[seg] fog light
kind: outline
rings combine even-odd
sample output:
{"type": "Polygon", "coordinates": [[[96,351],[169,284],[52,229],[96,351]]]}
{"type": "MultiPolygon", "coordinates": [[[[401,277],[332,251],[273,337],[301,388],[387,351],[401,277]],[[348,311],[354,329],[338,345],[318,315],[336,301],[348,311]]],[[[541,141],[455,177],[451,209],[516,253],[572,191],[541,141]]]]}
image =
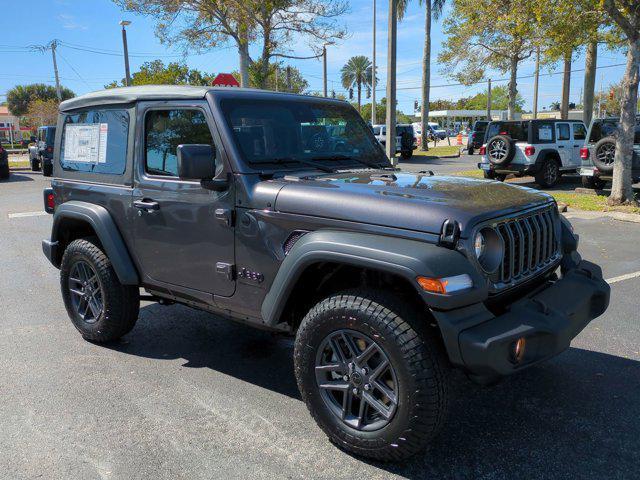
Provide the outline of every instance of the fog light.
{"type": "Polygon", "coordinates": [[[524,357],[526,344],[526,339],[523,337],[521,337],[513,344],[512,348],[511,357],[511,361],[514,363],[521,363],[524,357]]]}

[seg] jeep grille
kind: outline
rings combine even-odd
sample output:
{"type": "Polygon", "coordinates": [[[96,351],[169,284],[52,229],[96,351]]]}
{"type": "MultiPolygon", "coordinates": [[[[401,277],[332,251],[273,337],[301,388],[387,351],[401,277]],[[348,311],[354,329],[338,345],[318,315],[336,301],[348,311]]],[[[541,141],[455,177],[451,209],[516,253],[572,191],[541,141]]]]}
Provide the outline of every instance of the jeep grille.
{"type": "Polygon", "coordinates": [[[532,276],[550,266],[560,257],[560,248],[557,230],[557,214],[554,207],[547,207],[514,219],[510,219],[500,222],[495,226],[496,230],[502,238],[505,247],[503,259],[499,268],[492,278],[497,287],[505,287],[509,284],[515,284],[532,276]]]}

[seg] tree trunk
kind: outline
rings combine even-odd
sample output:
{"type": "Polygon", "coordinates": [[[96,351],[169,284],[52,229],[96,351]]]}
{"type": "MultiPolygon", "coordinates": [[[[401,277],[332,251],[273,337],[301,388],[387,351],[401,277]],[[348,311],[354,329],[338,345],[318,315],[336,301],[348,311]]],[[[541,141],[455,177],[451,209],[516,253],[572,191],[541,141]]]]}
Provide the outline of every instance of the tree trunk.
{"type": "Polygon", "coordinates": [[[249,69],[250,59],[248,47],[248,43],[242,43],[238,46],[239,58],[240,80],[241,87],[247,88],[250,86],[249,81],[249,69]]]}
{"type": "Polygon", "coordinates": [[[571,51],[564,55],[564,69],[563,78],[562,93],[561,106],[560,111],[561,119],[566,120],[568,119],[569,111],[570,82],[571,75],[571,71],[572,51],[571,51]]]}
{"type": "Polygon", "coordinates": [[[431,0],[426,0],[425,32],[422,68],[422,88],[421,127],[421,151],[428,151],[428,124],[429,108],[430,86],[430,68],[431,46],[431,0]]]}
{"type": "Polygon", "coordinates": [[[635,120],[638,98],[638,86],[640,78],[640,38],[628,41],[627,62],[623,85],[623,93],[619,132],[616,142],[612,188],[608,203],[612,205],[619,205],[625,203],[634,203],[634,196],[631,173],[632,168],[635,120]]]}
{"type": "Polygon", "coordinates": [[[588,44],[586,52],[585,69],[583,91],[583,120],[587,127],[590,125],[593,114],[597,61],[597,41],[593,40],[588,44]]]}
{"type": "Polygon", "coordinates": [[[517,95],[517,78],[518,62],[519,60],[517,56],[513,56],[510,60],[510,80],[508,88],[509,88],[508,116],[508,120],[515,120],[516,107],[517,95]]]}
{"type": "Polygon", "coordinates": [[[357,95],[358,109],[359,114],[361,110],[361,91],[362,85],[360,81],[358,81],[357,84],[357,95]]]}

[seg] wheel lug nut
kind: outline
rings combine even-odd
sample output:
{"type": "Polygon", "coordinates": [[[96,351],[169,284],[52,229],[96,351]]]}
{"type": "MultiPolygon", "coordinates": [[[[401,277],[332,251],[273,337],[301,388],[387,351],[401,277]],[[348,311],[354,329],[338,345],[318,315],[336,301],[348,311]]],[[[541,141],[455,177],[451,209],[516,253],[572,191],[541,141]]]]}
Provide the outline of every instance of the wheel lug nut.
{"type": "Polygon", "coordinates": [[[368,371],[366,368],[363,368],[361,372],[362,372],[363,375],[367,375],[368,371]]]}
{"type": "Polygon", "coordinates": [[[358,391],[357,388],[353,388],[353,389],[352,391],[354,395],[357,395],[358,391]]]}
{"type": "Polygon", "coordinates": [[[344,381],[348,381],[349,379],[348,375],[344,375],[343,378],[344,381]]]}
{"type": "Polygon", "coordinates": [[[365,384],[364,386],[364,390],[369,391],[371,388],[369,384],[365,384]]]}

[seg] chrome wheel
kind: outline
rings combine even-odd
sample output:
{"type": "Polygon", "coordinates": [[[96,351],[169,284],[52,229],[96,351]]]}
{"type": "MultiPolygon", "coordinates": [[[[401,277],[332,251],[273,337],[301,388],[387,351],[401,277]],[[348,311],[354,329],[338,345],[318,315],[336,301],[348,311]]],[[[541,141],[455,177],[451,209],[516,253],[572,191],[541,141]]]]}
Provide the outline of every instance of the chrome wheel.
{"type": "Polygon", "coordinates": [[[323,340],[317,353],[315,371],[317,384],[323,400],[331,412],[344,423],[350,427],[362,431],[369,431],[381,429],[390,422],[398,406],[398,385],[396,373],[388,357],[380,345],[364,334],[351,330],[342,329],[331,333],[323,340]]]}
{"type": "Polygon", "coordinates": [[[71,269],[68,281],[68,286],[71,297],[72,305],[76,314],[85,322],[91,324],[97,321],[102,313],[103,309],[103,300],[102,287],[98,276],[93,267],[87,262],[80,260],[75,263],[71,269]]]}
{"type": "Polygon", "coordinates": [[[605,165],[611,165],[614,163],[615,153],[615,143],[606,143],[599,148],[596,155],[598,160],[605,165]]]}
{"type": "Polygon", "coordinates": [[[558,168],[554,161],[548,161],[545,166],[545,180],[548,185],[552,185],[556,183],[558,179],[558,168]]]}
{"type": "Polygon", "coordinates": [[[498,139],[491,142],[490,143],[487,150],[490,158],[498,162],[502,161],[506,157],[507,151],[507,146],[503,140],[498,139]]]}

